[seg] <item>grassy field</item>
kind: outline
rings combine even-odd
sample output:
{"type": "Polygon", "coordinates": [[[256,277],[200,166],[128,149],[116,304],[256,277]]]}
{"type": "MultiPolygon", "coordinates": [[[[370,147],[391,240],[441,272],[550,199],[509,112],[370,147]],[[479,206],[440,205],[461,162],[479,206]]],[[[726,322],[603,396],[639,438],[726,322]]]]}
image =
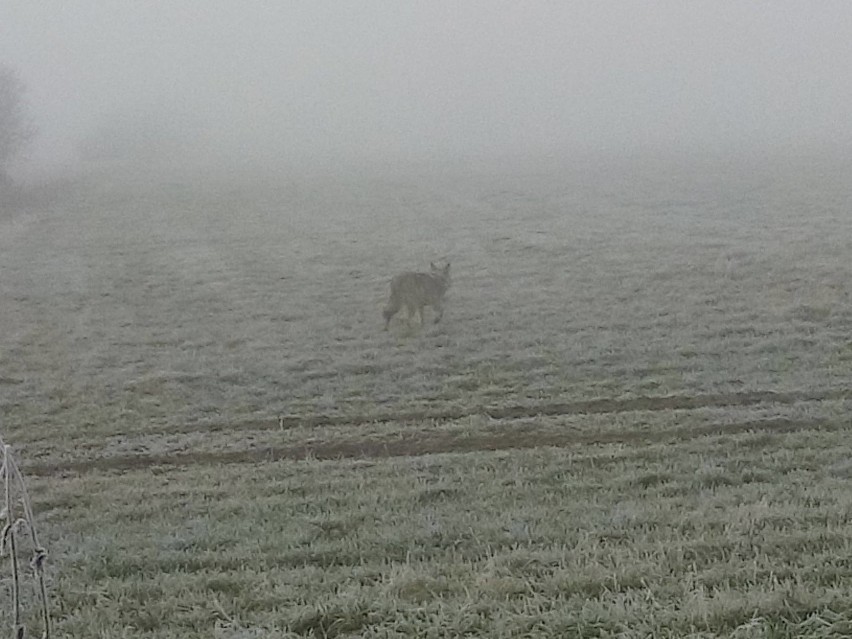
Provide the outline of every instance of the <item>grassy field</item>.
{"type": "MultiPolygon", "coordinates": [[[[57,200],[0,216],[0,427],[29,480],[42,540],[50,552],[49,583],[57,632],[72,637],[835,637],[852,636],[852,425],[850,419],[852,364],[852,169],[834,157],[621,162],[351,173],[321,177],[82,181],[57,200]],[[443,257],[452,261],[453,282],[443,323],[418,328],[397,323],[385,334],[381,314],[391,276],[443,257]]],[[[0,602],[0,627],[8,623],[8,606],[0,602]]]]}

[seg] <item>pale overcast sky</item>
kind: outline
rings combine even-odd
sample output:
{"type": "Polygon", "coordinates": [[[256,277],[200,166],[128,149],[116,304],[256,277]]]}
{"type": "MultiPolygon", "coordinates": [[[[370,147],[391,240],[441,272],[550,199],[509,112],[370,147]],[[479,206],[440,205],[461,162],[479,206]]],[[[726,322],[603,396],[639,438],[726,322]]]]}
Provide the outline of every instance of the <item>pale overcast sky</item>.
{"type": "Polygon", "coordinates": [[[72,162],[83,140],[135,127],[184,132],[206,152],[269,161],[343,157],[434,158],[461,155],[576,153],[587,149],[616,151],[673,146],[712,148],[852,141],[852,2],[824,0],[514,1],[380,1],[68,0],[4,0],[0,5],[0,61],[14,67],[28,85],[32,110],[41,133],[34,156],[72,162]]]}

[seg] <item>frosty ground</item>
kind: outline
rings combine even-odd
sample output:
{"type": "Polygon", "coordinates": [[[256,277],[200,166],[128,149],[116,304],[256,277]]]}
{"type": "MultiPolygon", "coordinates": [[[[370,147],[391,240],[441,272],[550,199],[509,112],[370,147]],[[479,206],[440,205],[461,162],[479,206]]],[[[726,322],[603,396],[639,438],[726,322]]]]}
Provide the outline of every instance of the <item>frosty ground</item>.
{"type": "Polygon", "coordinates": [[[314,176],[82,180],[50,202],[0,218],[0,400],[3,435],[22,461],[50,557],[53,614],[60,631],[71,636],[177,637],[344,636],[491,636],[820,637],[850,634],[851,475],[848,390],[852,360],[849,252],[852,242],[848,165],[827,156],[647,160],[333,173],[314,176]],[[380,330],[390,276],[445,258],[453,263],[453,284],[441,324],[380,330]]]}

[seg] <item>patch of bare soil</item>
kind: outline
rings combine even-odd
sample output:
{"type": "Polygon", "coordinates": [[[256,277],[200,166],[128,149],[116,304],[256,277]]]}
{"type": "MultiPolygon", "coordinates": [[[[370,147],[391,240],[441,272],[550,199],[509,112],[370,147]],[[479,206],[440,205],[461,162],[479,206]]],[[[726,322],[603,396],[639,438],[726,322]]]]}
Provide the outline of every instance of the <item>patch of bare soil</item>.
{"type": "Polygon", "coordinates": [[[491,407],[486,406],[458,408],[441,407],[435,410],[401,411],[363,415],[341,414],[286,415],[277,420],[254,421],[237,424],[230,423],[210,424],[201,429],[194,425],[184,430],[168,432],[194,432],[200,430],[230,430],[242,426],[255,430],[286,429],[300,427],[320,427],[383,423],[449,422],[459,420],[478,415],[496,419],[522,419],[543,416],[557,416],[603,414],[614,414],[643,411],[653,412],[673,410],[693,410],[703,408],[747,407],[761,404],[772,405],[790,405],[802,402],[852,399],[852,390],[836,389],[822,392],[785,392],[759,391],[736,393],[721,393],[690,396],[644,396],[619,399],[603,398],[570,402],[525,404],[491,407]]]}
{"type": "Polygon", "coordinates": [[[705,436],[754,432],[782,433],[819,429],[825,430],[840,427],[817,420],[796,420],[780,418],[661,430],[650,432],[587,433],[542,431],[533,426],[513,428],[487,429],[479,433],[454,433],[442,431],[384,440],[359,440],[355,438],[345,440],[280,447],[269,447],[236,451],[187,453],[160,455],[152,454],[116,456],[84,461],[24,465],[24,472],[31,475],[51,475],[97,471],[122,471],[145,468],[268,462],[281,460],[373,458],[416,456],[444,453],[461,453],[542,447],[565,447],[615,443],[650,444],[669,441],[673,443],[705,436]]]}

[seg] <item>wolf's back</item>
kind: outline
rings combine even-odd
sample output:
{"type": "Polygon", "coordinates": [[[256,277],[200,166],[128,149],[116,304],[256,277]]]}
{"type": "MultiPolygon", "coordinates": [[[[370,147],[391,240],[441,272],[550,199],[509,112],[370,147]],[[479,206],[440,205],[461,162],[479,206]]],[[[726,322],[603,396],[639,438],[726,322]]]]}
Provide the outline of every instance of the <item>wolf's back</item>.
{"type": "Polygon", "coordinates": [[[410,304],[417,306],[434,304],[443,297],[445,290],[445,284],[438,278],[428,273],[406,272],[394,277],[391,283],[391,296],[401,303],[410,304]]]}

